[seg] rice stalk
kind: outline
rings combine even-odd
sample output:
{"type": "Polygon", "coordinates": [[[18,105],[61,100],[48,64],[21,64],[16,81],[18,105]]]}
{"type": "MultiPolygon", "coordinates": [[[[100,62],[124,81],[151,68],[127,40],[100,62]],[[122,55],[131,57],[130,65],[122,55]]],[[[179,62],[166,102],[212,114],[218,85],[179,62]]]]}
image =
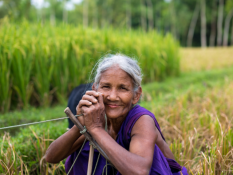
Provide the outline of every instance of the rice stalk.
{"type": "Polygon", "coordinates": [[[95,30],[88,28],[84,30],[82,26],[76,27],[68,25],[58,25],[54,27],[47,25],[43,26],[36,24],[32,24],[25,22],[18,24],[13,24],[3,25],[0,30],[0,35],[3,41],[0,41],[1,58],[5,63],[8,58],[11,63],[9,73],[5,79],[1,84],[7,81],[9,84],[4,86],[8,89],[4,102],[4,111],[9,110],[9,103],[12,107],[24,108],[30,105],[48,106],[56,102],[63,103],[72,89],[76,86],[82,83],[86,83],[93,80],[90,74],[95,64],[102,57],[107,54],[121,53],[137,58],[144,74],[144,83],[161,80],[169,76],[175,76],[179,74],[179,44],[169,35],[163,36],[153,31],[146,33],[139,31],[114,30],[110,28],[101,30],[95,30]],[[14,98],[9,97],[12,91],[14,98]],[[18,94],[16,99],[14,94],[18,94]]]}

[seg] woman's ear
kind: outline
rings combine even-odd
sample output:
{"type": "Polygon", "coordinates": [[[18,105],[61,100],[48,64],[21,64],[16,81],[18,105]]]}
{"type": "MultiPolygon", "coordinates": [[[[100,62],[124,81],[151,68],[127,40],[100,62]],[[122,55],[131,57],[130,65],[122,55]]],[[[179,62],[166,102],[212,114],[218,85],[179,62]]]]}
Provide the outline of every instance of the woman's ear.
{"type": "Polygon", "coordinates": [[[140,99],[142,93],[142,89],[140,85],[139,87],[133,98],[133,102],[131,103],[135,104],[138,103],[138,102],[140,99]]]}
{"type": "Polygon", "coordinates": [[[93,90],[97,91],[97,87],[96,83],[93,83],[92,87],[92,91],[93,90]]]}

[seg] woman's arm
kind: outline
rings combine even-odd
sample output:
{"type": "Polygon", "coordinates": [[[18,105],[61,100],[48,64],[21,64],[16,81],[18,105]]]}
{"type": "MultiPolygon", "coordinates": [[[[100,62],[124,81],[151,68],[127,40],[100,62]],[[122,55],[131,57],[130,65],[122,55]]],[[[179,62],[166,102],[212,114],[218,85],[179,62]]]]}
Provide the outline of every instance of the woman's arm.
{"type": "Polygon", "coordinates": [[[71,129],[58,138],[53,142],[51,144],[47,150],[45,156],[45,160],[50,163],[58,163],[65,158],[71,154],[81,146],[84,141],[84,136],[81,136],[79,129],[75,126],[74,125],[71,129]]]}
{"type": "MultiPolygon", "coordinates": [[[[53,142],[52,143],[47,150],[45,155],[45,159],[47,162],[54,163],[58,163],[65,158],[71,154],[81,146],[84,141],[85,137],[83,136],[81,136],[79,129],[74,125],[70,130],[61,136],[53,142]]],[[[91,97],[90,99],[90,96],[84,95],[80,101],[76,109],[77,110],[77,114],[82,114],[82,110],[81,109],[83,106],[88,107],[92,105],[97,103],[97,101],[95,97],[91,97]]],[[[82,116],[78,118],[78,119],[83,126],[84,124],[84,119],[82,116]]],[[[100,95],[98,93],[93,91],[92,93],[97,97],[100,95]]],[[[89,93],[89,91],[86,92],[89,93]]]]}
{"type": "Polygon", "coordinates": [[[158,135],[157,141],[156,139],[156,144],[162,152],[165,157],[175,160],[175,158],[168,145],[163,139],[160,133],[158,135]]]}
{"type": "Polygon", "coordinates": [[[122,175],[135,174],[141,174],[139,175],[149,174],[150,169],[152,164],[154,151],[154,146],[157,138],[158,132],[157,128],[155,127],[153,119],[149,116],[145,115],[139,118],[135,124],[132,130],[132,136],[129,151],[124,148],[117,143],[104,129],[100,128],[96,128],[90,131],[90,133],[98,143],[105,152],[113,164],[122,175]]]}

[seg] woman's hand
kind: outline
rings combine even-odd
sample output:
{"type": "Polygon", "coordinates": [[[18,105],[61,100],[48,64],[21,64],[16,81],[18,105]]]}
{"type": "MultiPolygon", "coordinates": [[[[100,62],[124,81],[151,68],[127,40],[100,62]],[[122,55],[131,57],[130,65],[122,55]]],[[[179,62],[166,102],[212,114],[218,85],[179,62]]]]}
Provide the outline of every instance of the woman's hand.
{"type": "Polygon", "coordinates": [[[104,128],[105,122],[105,109],[103,101],[103,97],[102,93],[99,93],[95,91],[87,91],[80,101],[76,109],[77,110],[77,114],[83,114],[83,116],[79,117],[78,118],[81,124],[86,126],[87,130],[90,131],[95,128],[104,128]]]}

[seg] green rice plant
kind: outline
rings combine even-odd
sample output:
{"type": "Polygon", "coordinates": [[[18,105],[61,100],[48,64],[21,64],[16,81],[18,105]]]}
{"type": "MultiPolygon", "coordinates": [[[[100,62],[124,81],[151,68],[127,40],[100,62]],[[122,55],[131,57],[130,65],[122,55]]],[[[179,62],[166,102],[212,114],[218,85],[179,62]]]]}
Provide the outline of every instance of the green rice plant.
{"type": "Polygon", "coordinates": [[[10,72],[11,63],[11,59],[9,59],[10,56],[7,50],[3,50],[3,48],[0,44],[0,86],[1,84],[0,89],[0,111],[1,111],[5,112],[9,110],[10,106],[11,98],[11,87],[10,76],[11,70],[10,72]]]}
{"type": "Polygon", "coordinates": [[[65,100],[66,98],[68,87],[69,81],[68,83],[69,77],[69,69],[65,66],[67,66],[67,59],[69,58],[65,58],[62,56],[63,54],[59,47],[57,47],[56,50],[56,55],[54,55],[54,70],[52,75],[52,79],[51,83],[53,84],[56,89],[56,95],[59,101],[61,102],[65,100]]]}
{"type": "MultiPolygon", "coordinates": [[[[52,76],[54,65],[53,59],[51,56],[49,59],[49,53],[47,53],[48,55],[46,59],[44,59],[41,53],[45,54],[46,50],[39,46],[35,49],[39,49],[38,50],[34,56],[34,65],[33,80],[35,88],[34,96],[37,97],[37,101],[39,102],[40,106],[48,106],[51,104],[52,98],[52,90],[50,89],[52,76]]],[[[49,50],[46,51],[49,52],[49,50]]]]}
{"type": "Polygon", "coordinates": [[[14,36],[14,40],[15,40],[20,37],[21,37],[17,42],[14,41],[9,44],[11,44],[9,51],[10,52],[12,57],[9,59],[12,59],[11,70],[11,79],[13,83],[13,89],[17,92],[19,103],[17,104],[21,107],[28,107],[29,103],[29,101],[32,91],[32,85],[30,82],[30,80],[32,65],[33,58],[30,49],[30,47],[24,39],[24,37],[22,37],[20,32],[15,32],[13,38],[14,36]]]}
{"type": "Polygon", "coordinates": [[[146,33],[139,31],[114,30],[110,28],[101,30],[94,30],[90,28],[83,29],[82,26],[76,27],[64,24],[58,24],[55,28],[49,25],[31,24],[25,21],[19,24],[5,24],[0,27],[0,36],[5,39],[0,41],[2,59],[6,60],[8,58],[11,62],[10,72],[8,78],[12,85],[7,87],[12,94],[17,94],[17,98],[10,98],[9,96],[7,100],[14,104],[12,107],[27,107],[29,104],[34,105],[38,104],[42,106],[48,106],[55,102],[63,103],[66,99],[70,91],[76,86],[82,83],[92,82],[93,74],[91,75],[92,69],[99,59],[107,54],[121,53],[137,58],[144,74],[144,83],[161,80],[169,76],[174,76],[179,75],[179,44],[169,35],[163,36],[153,31],[146,33]]]}

